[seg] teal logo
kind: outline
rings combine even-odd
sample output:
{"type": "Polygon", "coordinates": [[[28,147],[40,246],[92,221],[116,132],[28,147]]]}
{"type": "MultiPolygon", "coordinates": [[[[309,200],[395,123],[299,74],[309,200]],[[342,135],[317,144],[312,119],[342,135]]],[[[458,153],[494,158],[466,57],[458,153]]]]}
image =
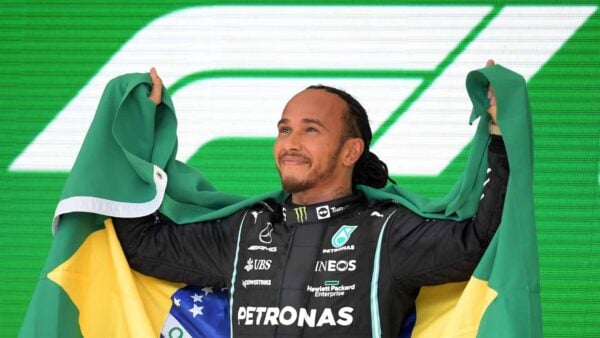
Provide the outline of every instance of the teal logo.
{"type": "Polygon", "coordinates": [[[357,227],[356,225],[343,225],[333,236],[331,242],[331,243],[334,248],[338,248],[341,247],[346,244],[349,239],[351,235],[357,227]]]}

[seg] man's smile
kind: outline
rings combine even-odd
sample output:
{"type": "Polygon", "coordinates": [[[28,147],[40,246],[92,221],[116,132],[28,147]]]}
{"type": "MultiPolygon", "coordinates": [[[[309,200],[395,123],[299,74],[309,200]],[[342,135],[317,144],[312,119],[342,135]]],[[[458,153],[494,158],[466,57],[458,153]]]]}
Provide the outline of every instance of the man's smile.
{"type": "Polygon", "coordinates": [[[306,165],[306,164],[310,165],[311,161],[306,157],[301,155],[291,154],[286,154],[280,157],[280,163],[283,165],[306,165]]]}

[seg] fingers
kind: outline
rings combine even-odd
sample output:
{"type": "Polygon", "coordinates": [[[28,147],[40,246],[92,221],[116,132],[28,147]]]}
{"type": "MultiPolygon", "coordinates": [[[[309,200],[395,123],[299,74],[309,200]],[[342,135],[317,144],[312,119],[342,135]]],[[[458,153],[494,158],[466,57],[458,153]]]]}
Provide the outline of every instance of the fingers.
{"type": "Polygon", "coordinates": [[[156,70],[155,67],[152,67],[150,70],[150,74],[152,81],[153,85],[158,85],[158,84],[162,86],[162,81],[158,75],[156,70]]]}
{"type": "Polygon", "coordinates": [[[492,86],[490,84],[488,87],[487,98],[489,99],[491,107],[493,105],[496,105],[496,97],[492,86]]]}
{"type": "Polygon", "coordinates": [[[496,97],[493,89],[491,85],[489,85],[488,88],[487,96],[489,100],[489,104],[490,104],[487,110],[491,118],[493,124],[497,124],[497,112],[496,97]]]}
{"type": "Polygon", "coordinates": [[[162,96],[162,90],[163,84],[161,79],[158,75],[156,70],[153,66],[150,71],[150,75],[152,83],[152,88],[148,97],[151,100],[157,105],[161,104],[162,96]]]}
{"type": "MultiPolygon", "coordinates": [[[[489,113],[493,123],[495,124],[497,123],[496,118],[497,115],[496,98],[493,87],[490,85],[488,85],[487,97],[489,100],[490,107],[487,110],[488,114],[489,113]]],[[[495,64],[494,60],[493,59],[489,59],[486,63],[486,67],[494,66],[495,64]]]]}
{"type": "MultiPolygon", "coordinates": [[[[496,99],[494,91],[491,85],[489,85],[488,88],[487,97],[490,101],[490,105],[492,106],[496,105],[496,99]]],[[[489,59],[486,63],[486,67],[489,67],[495,65],[495,63],[493,59],[489,59]]]]}
{"type": "Polygon", "coordinates": [[[497,106],[495,105],[490,105],[490,106],[487,110],[488,114],[489,114],[493,124],[497,124],[497,106]]]}

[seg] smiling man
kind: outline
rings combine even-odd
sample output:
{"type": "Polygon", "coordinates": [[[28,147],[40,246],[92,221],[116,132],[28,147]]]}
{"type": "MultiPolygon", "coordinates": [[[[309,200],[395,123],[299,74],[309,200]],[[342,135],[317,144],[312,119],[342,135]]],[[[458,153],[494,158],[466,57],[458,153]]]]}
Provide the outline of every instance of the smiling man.
{"type": "Polygon", "coordinates": [[[347,111],[347,103],[336,93],[335,89],[315,86],[299,93],[291,99],[284,109],[282,118],[278,124],[278,137],[274,147],[274,154],[284,190],[291,194],[293,202],[299,204],[312,204],[330,200],[351,194],[352,168],[364,151],[364,142],[357,133],[354,121],[347,111]]]}
{"type": "MultiPolygon", "coordinates": [[[[274,156],[284,190],[291,196],[283,203],[267,200],[218,220],[180,225],[174,223],[158,212],[147,217],[129,219],[115,218],[116,230],[130,265],[140,272],[168,280],[198,285],[230,287],[231,329],[235,337],[369,337],[373,336],[398,337],[404,318],[413,307],[421,286],[468,280],[500,223],[509,170],[502,137],[492,134],[488,152],[488,177],[476,216],[463,222],[424,218],[393,201],[369,201],[356,186],[360,184],[382,189],[389,180],[386,165],[369,150],[372,135],[365,110],[352,96],[340,90],[324,86],[312,86],[294,96],[287,104],[277,125],[278,135],[274,147],[274,156]]],[[[154,68],[151,72],[154,87],[149,98],[160,105],[162,83],[154,68]]],[[[490,89],[490,114],[495,122],[495,97],[490,89]]],[[[493,125],[490,133],[500,133],[493,125]]]]}

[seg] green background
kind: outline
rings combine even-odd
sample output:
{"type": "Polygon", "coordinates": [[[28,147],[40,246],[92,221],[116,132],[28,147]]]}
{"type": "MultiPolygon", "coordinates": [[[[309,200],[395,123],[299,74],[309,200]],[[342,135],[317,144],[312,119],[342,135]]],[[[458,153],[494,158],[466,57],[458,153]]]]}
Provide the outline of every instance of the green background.
{"type": "MultiPolygon", "coordinates": [[[[9,172],[7,168],[20,153],[125,42],[152,20],[174,10],[201,4],[231,4],[223,1],[208,2],[184,1],[166,3],[150,1],[143,2],[120,0],[76,4],[68,1],[2,2],[0,10],[0,76],[0,213],[1,217],[0,235],[0,337],[16,337],[52,239],[49,225],[67,173],[39,172],[9,172]]],[[[545,337],[600,337],[600,15],[597,11],[529,82],[535,138],[535,198],[545,337]]],[[[204,171],[219,189],[246,194],[253,194],[279,188],[270,153],[272,140],[222,139],[206,144],[188,162],[204,171]],[[234,159],[252,158],[254,162],[240,170],[228,164],[234,159]]],[[[400,185],[432,195],[442,194],[463,170],[466,148],[439,177],[397,177],[400,185]]],[[[576,2],[544,1],[514,2],[492,2],[498,9],[507,4],[572,5],[576,2]]],[[[235,4],[316,4],[312,2],[261,1],[236,1],[235,4]]],[[[420,1],[418,4],[491,4],[473,1],[420,1]]],[[[318,1],[319,4],[355,4],[374,5],[374,2],[318,1]]],[[[417,4],[417,2],[380,1],[376,4],[417,4]]],[[[599,6],[598,1],[578,2],[599,6]]]]}

